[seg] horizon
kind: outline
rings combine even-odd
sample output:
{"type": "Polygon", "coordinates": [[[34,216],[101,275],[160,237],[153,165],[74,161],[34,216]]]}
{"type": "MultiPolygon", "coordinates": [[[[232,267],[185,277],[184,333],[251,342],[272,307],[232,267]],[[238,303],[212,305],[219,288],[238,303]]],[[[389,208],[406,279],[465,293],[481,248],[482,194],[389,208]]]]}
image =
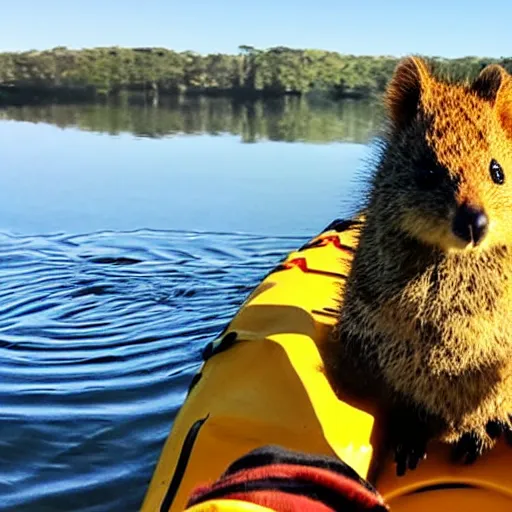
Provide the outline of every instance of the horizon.
{"type": "Polygon", "coordinates": [[[218,54],[225,55],[236,55],[242,53],[238,48],[242,46],[250,46],[259,51],[265,52],[279,47],[291,50],[302,51],[310,50],[313,51],[323,51],[337,53],[343,56],[351,55],[360,58],[366,57],[373,58],[384,58],[399,59],[408,55],[420,55],[428,58],[452,60],[457,60],[469,58],[486,59],[501,59],[510,58],[512,54],[508,55],[501,55],[500,57],[485,55],[479,55],[471,54],[452,57],[446,57],[442,55],[410,53],[401,55],[383,54],[366,54],[346,53],[335,50],[328,50],[324,48],[306,47],[294,47],[281,44],[274,46],[262,48],[244,44],[240,44],[235,51],[227,52],[203,52],[191,49],[178,50],[168,46],[159,46],[141,45],[133,46],[111,45],[106,46],[102,45],[96,46],[75,47],[63,45],[43,48],[28,48],[17,50],[4,50],[0,48],[0,53],[20,53],[52,51],[58,48],[64,48],[70,51],[81,51],[88,50],[117,48],[121,49],[134,50],[142,48],[169,50],[178,53],[186,53],[188,52],[203,56],[218,54]]]}
{"type": "Polygon", "coordinates": [[[163,0],[149,0],[142,6],[134,0],[104,2],[97,0],[64,4],[59,0],[47,0],[43,3],[32,0],[11,4],[3,8],[4,27],[0,40],[0,52],[45,51],[61,45],[73,50],[100,47],[162,47],[179,52],[190,51],[200,54],[237,54],[239,44],[265,49],[281,46],[296,49],[317,49],[347,55],[400,58],[406,55],[417,54],[448,59],[471,57],[499,59],[505,57],[512,39],[508,21],[512,13],[512,4],[502,0],[495,0],[492,5],[479,3],[468,4],[459,0],[448,3],[443,0],[432,0],[427,4],[412,4],[404,0],[383,3],[378,0],[367,0],[364,4],[352,2],[342,5],[334,0],[325,0],[312,6],[284,0],[278,4],[263,0],[256,5],[241,5],[233,0],[225,0],[216,4],[199,0],[173,5],[163,0]],[[492,16],[492,24],[484,25],[491,12],[501,14],[492,16]]]}

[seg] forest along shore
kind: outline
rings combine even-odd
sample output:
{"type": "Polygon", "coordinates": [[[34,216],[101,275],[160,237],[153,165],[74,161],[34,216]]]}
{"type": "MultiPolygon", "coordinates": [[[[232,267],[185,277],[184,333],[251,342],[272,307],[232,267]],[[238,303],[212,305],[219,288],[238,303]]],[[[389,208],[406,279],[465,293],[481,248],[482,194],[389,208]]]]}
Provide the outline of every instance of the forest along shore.
{"type": "MultiPolygon", "coordinates": [[[[368,98],[382,94],[399,58],[388,56],[356,56],[321,50],[278,47],[263,50],[241,45],[237,54],[216,54],[202,55],[191,51],[179,52],[163,48],[125,48],[113,47],[76,50],[60,47],[42,51],[10,52],[0,53],[0,104],[24,104],[46,102],[66,102],[95,101],[119,96],[122,92],[135,92],[143,94],[156,105],[160,96],[191,95],[211,95],[235,97],[242,99],[291,95],[325,95],[332,99],[355,98],[368,98]]],[[[428,59],[433,64],[456,78],[474,76],[487,64],[497,62],[512,72],[512,58],[497,59],[473,57],[446,59],[437,57],[428,59]]]]}

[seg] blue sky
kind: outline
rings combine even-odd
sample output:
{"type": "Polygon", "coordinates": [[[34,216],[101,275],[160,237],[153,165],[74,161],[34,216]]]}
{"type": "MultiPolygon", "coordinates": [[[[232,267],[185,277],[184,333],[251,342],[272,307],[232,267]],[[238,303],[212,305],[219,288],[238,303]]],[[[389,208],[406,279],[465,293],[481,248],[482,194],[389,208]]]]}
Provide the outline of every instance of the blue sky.
{"type": "Polygon", "coordinates": [[[1,10],[0,50],[42,49],[62,45],[74,48],[110,45],[129,46],[162,46],[178,50],[190,49],[201,53],[218,52],[236,52],[239,44],[247,44],[262,48],[279,45],[301,48],[316,48],[356,54],[381,54],[398,56],[411,53],[452,57],[470,55],[496,57],[512,55],[512,2],[508,0],[426,0],[362,0],[354,1],[332,0],[262,0],[255,2],[223,0],[6,0],[1,10]]]}

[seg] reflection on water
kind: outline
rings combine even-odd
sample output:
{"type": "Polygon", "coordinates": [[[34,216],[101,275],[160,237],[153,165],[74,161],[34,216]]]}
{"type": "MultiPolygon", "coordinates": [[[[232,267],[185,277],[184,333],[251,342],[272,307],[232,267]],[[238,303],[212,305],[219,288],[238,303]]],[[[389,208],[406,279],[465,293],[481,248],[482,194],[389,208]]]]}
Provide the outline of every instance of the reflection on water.
{"type": "Polygon", "coordinates": [[[163,137],[178,134],[207,134],[216,135],[225,133],[240,136],[243,142],[254,142],[261,139],[277,141],[329,142],[340,141],[365,143],[381,119],[380,103],[369,101],[353,101],[333,102],[325,100],[308,100],[304,98],[290,97],[278,99],[242,102],[224,98],[193,97],[189,98],[170,98],[155,108],[150,104],[127,103],[70,106],[61,105],[18,107],[10,107],[0,111],[0,119],[50,123],[62,127],[77,127],[81,129],[109,133],[113,135],[129,132],[141,137],[163,137]]]}
{"type": "Polygon", "coordinates": [[[320,228],[334,216],[346,215],[354,198],[356,171],[364,162],[368,147],[352,140],[370,138],[378,109],[366,103],[353,102],[313,105],[293,98],[267,103],[238,104],[224,99],[204,99],[196,98],[177,103],[172,107],[93,105],[10,108],[2,112],[5,121],[0,120],[0,148],[2,171],[0,175],[0,230],[18,233],[93,232],[99,230],[168,229],[256,233],[277,235],[308,234],[320,228]],[[301,139],[320,141],[330,143],[312,144],[301,139]],[[256,140],[251,145],[241,140],[256,140]]]}

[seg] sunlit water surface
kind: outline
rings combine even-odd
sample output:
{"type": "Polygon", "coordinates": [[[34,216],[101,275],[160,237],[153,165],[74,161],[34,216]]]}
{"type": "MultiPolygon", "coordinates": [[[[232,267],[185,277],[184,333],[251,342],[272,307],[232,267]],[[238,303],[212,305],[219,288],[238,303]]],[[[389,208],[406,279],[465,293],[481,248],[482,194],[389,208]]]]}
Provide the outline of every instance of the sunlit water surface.
{"type": "Polygon", "coordinates": [[[164,442],[193,375],[200,365],[202,346],[219,333],[257,282],[286,255],[337,217],[351,214],[360,191],[355,172],[363,167],[369,151],[365,145],[375,126],[375,109],[370,105],[351,104],[314,106],[298,102],[277,102],[240,105],[224,100],[193,100],[154,108],[145,105],[8,108],[0,112],[0,510],[33,511],[133,511],[139,508],[164,442]]]}

